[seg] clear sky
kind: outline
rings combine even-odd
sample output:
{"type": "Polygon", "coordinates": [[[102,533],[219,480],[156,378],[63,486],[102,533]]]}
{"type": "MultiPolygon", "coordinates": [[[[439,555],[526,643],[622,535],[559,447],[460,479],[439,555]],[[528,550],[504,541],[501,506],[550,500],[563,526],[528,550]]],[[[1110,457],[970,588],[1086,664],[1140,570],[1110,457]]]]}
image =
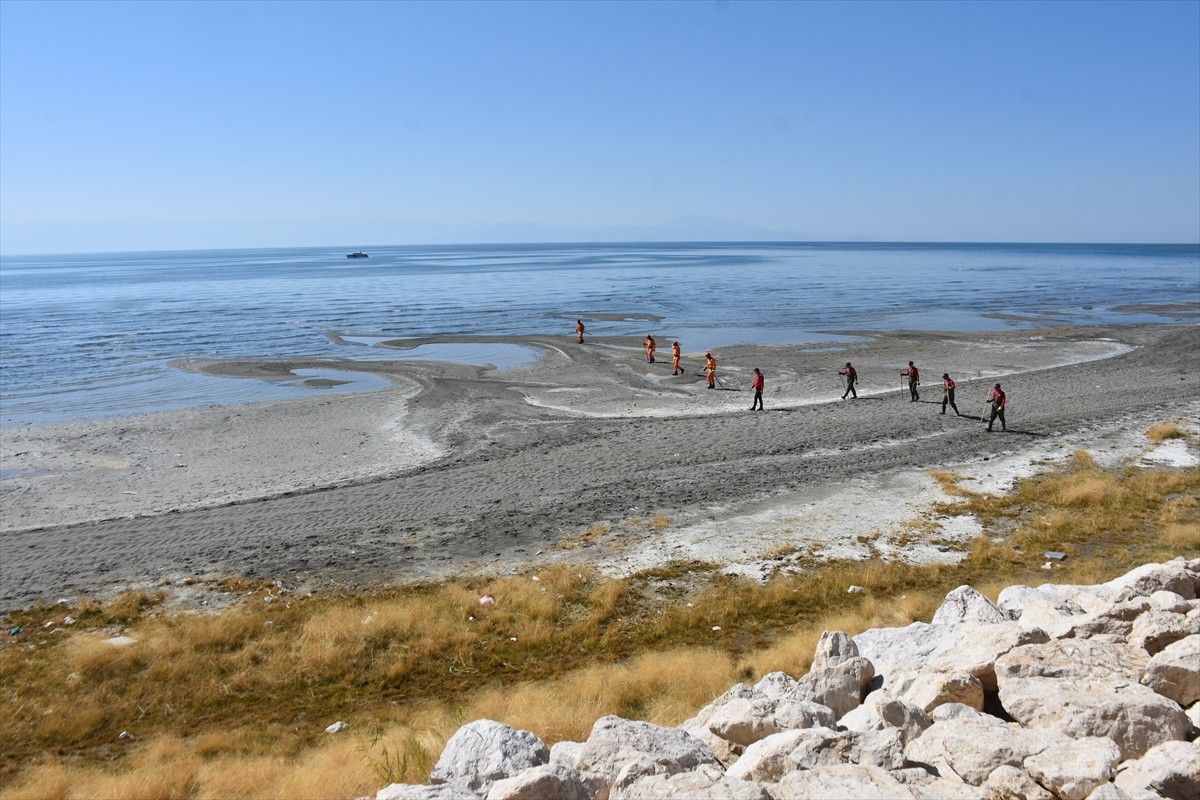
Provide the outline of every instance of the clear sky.
{"type": "Polygon", "coordinates": [[[1200,1],[1124,2],[552,2],[0,2],[0,250],[9,253],[112,249],[403,243],[607,237],[606,226],[656,226],[691,214],[815,240],[1122,242],[1200,242],[1200,1]]]}

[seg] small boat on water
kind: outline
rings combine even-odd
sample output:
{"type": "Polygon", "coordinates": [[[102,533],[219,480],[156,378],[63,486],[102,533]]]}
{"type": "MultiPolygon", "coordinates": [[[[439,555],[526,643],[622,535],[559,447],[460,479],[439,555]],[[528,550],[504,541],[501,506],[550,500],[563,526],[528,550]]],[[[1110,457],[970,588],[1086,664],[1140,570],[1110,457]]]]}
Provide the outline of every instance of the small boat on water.
{"type": "Polygon", "coordinates": [[[369,258],[368,254],[360,250],[359,250],[346,254],[346,258],[369,258]]]}

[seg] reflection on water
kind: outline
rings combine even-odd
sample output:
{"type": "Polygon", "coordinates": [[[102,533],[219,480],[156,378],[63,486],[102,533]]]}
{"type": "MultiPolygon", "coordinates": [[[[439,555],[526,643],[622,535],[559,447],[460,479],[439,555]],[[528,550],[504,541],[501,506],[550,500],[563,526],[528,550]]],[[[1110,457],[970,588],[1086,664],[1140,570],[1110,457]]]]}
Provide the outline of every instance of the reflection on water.
{"type": "MultiPolygon", "coordinates": [[[[532,365],[539,357],[539,352],[533,347],[501,343],[478,342],[466,343],[431,343],[407,349],[384,346],[388,342],[399,342],[404,341],[393,336],[340,335],[339,340],[355,345],[364,345],[379,350],[365,357],[374,360],[403,360],[436,361],[484,366],[489,364],[499,369],[511,369],[532,365]]],[[[363,351],[355,349],[353,359],[360,360],[363,351]]]]}

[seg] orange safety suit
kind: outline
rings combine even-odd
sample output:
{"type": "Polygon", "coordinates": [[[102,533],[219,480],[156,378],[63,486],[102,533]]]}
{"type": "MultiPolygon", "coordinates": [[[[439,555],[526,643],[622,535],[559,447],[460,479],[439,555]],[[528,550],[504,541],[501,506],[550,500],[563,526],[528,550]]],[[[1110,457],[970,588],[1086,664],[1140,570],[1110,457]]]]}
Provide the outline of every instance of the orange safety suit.
{"type": "Polygon", "coordinates": [[[656,347],[655,339],[651,336],[647,336],[645,343],[647,358],[649,363],[655,363],[654,354],[656,347]]]}
{"type": "Polygon", "coordinates": [[[674,342],[672,345],[673,363],[673,374],[678,374],[683,371],[680,365],[681,353],[681,348],[678,342],[674,342]]]}
{"type": "Polygon", "coordinates": [[[710,354],[706,356],[706,369],[708,385],[708,388],[714,388],[715,382],[716,362],[714,357],[710,354]]]}

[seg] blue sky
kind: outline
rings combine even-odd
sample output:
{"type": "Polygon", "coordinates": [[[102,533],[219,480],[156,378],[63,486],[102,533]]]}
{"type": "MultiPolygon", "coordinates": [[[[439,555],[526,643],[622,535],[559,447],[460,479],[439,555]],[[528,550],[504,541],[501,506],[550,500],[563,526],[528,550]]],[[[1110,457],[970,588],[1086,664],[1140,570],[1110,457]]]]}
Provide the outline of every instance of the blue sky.
{"type": "Polygon", "coordinates": [[[0,2],[0,6],[0,250],[6,253],[87,250],[603,238],[688,217],[673,230],[710,229],[721,239],[721,220],[756,228],[749,233],[823,240],[1200,242],[1200,2],[687,2],[83,2],[0,2]]]}

